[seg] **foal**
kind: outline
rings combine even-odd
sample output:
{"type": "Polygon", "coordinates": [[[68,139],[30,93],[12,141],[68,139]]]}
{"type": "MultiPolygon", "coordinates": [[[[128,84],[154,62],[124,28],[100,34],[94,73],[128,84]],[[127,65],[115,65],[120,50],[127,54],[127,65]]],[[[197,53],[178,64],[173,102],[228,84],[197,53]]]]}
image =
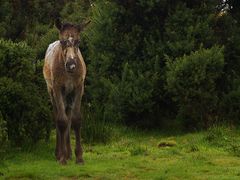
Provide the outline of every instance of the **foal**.
{"type": "Polygon", "coordinates": [[[76,149],[75,147],[76,163],[83,164],[83,160],[82,156],[83,152],[80,140],[81,112],[80,111],[81,101],[84,90],[84,82],[86,74],[86,66],[83,58],[78,46],[79,44],[79,37],[80,33],[83,29],[89,22],[85,23],[81,25],[75,25],[68,23],[63,24],[58,21],[55,26],[59,29],[59,34],[60,40],[53,42],[55,43],[50,44],[46,52],[44,65],[43,70],[44,77],[47,84],[47,87],[53,107],[53,114],[54,120],[56,124],[56,144],[55,155],[60,164],[66,164],[67,160],[71,158],[72,153],[70,141],[70,133],[71,127],[73,128],[75,133],[76,139],[76,149]]]}

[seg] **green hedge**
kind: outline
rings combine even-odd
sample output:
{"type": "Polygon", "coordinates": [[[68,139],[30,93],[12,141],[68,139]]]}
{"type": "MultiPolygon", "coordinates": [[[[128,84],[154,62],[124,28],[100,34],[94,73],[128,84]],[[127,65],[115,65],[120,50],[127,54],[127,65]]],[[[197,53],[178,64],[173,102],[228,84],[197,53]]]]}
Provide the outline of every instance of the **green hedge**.
{"type": "Polygon", "coordinates": [[[46,95],[41,92],[39,88],[39,73],[37,73],[35,66],[33,63],[35,60],[35,55],[33,51],[26,44],[22,43],[14,43],[10,41],[0,40],[0,98],[0,109],[3,118],[6,122],[6,129],[8,136],[8,138],[12,144],[21,145],[26,142],[30,143],[34,143],[43,138],[48,138],[50,130],[51,125],[50,114],[48,106],[48,101],[46,101],[46,95]]]}
{"type": "Polygon", "coordinates": [[[168,59],[167,67],[168,69],[166,74],[167,78],[166,80],[167,82],[166,89],[173,95],[173,99],[177,102],[179,108],[178,111],[178,115],[186,126],[190,126],[199,127],[207,126],[214,121],[213,117],[215,112],[218,107],[219,99],[217,89],[216,82],[221,75],[223,71],[224,63],[223,48],[215,46],[210,49],[201,49],[186,56],[186,55],[173,61],[170,59],[168,59]]]}

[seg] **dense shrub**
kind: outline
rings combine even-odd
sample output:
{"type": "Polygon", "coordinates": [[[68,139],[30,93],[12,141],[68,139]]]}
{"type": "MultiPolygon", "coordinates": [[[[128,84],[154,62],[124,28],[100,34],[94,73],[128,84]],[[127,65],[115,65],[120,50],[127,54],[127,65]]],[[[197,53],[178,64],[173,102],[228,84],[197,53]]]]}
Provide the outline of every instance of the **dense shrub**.
{"type": "Polygon", "coordinates": [[[136,125],[141,126],[145,125],[146,126],[151,124],[151,122],[145,120],[148,118],[153,118],[149,116],[153,113],[155,103],[154,98],[154,86],[152,74],[149,72],[134,72],[130,66],[126,63],[124,67],[123,73],[121,79],[118,83],[111,84],[110,89],[109,99],[106,104],[105,113],[106,119],[111,122],[112,121],[118,121],[136,125]]]}
{"type": "Polygon", "coordinates": [[[222,125],[213,125],[212,127],[208,128],[208,129],[205,136],[205,140],[212,145],[214,145],[220,147],[228,146],[230,142],[235,140],[233,135],[234,135],[230,128],[222,125]]]}
{"type": "Polygon", "coordinates": [[[201,45],[207,48],[213,46],[216,41],[214,34],[214,30],[212,27],[212,22],[214,17],[212,13],[210,13],[205,9],[206,12],[202,12],[198,9],[190,8],[186,7],[186,4],[180,4],[176,6],[175,12],[174,10],[171,15],[166,18],[165,28],[165,32],[166,46],[165,53],[174,58],[183,56],[185,54],[189,54],[193,51],[198,49],[201,45]]]}
{"type": "Polygon", "coordinates": [[[216,82],[222,73],[224,64],[223,49],[215,46],[210,49],[201,49],[186,56],[186,55],[173,61],[169,59],[167,65],[168,69],[167,74],[167,90],[173,94],[173,97],[176,101],[179,107],[178,116],[182,118],[185,122],[184,126],[197,127],[202,127],[210,125],[214,120],[214,114],[217,108],[218,102],[218,96],[216,87],[216,82]]]}
{"type": "MultiPolygon", "coordinates": [[[[145,18],[141,24],[135,24],[131,10],[123,4],[119,3],[97,1],[94,5],[91,26],[88,30],[87,35],[88,48],[89,48],[88,80],[89,85],[86,90],[88,98],[97,107],[101,107],[103,116],[97,118],[106,120],[109,122],[123,122],[127,124],[141,125],[153,125],[155,120],[160,117],[152,114],[160,111],[158,103],[163,95],[158,96],[163,90],[162,85],[163,81],[162,77],[158,76],[162,71],[162,66],[163,48],[161,44],[161,33],[157,28],[155,32],[143,34],[149,21],[145,18]],[[131,16],[127,16],[130,12],[131,16]],[[122,23],[125,23],[124,27],[122,23]]],[[[159,24],[152,24],[152,26],[159,27],[159,24]]],[[[154,28],[149,27],[149,31],[154,28]]]]}
{"type": "Polygon", "coordinates": [[[48,49],[49,44],[54,42],[54,41],[58,40],[58,30],[55,28],[50,28],[52,29],[48,29],[48,31],[43,35],[41,35],[37,42],[35,46],[35,48],[37,51],[37,59],[43,60],[42,59],[44,58],[47,47],[48,49]]]}
{"type": "Polygon", "coordinates": [[[2,115],[0,111],[0,155],[1,153],[1,152],[4,148],[6,146],[7,138],[7,132],[6,121],[4,120],[2,115]]]}
{"type": "Polygon", "coordinates": [[[240,103],[240,80],[235,80],[233,84],[234,84],[234,86],[232,90],[223,96],[223,98],[221,102],[221,109],[222,115],[225,119],[225,121],[232,125],[235,124],[239,124],[240,111],[239,107],[240,103]]]}
{"type": "Polygon", "coordinates": [[[33,62],[35,57],[33,51],[26,45],[22,43],[15,43],[8,41],[0,40],[0,66],[1,70],[0,75],[0,110],[2,113],[3,118],[6,122],[7,131],[9,140],[13,143],[19,145],[25,142],[36,142],[42,138],[48,138],[49,134],[51,121],[50,121],[48,105],[47,106],[48,101],[46,101],[44,96],[38,88],[35,81],[36,71],[35,73],[33,62]]]}
{"type": "Polygon", "coordinates": [[[71,1],[66,4],[63,8],[60,13],[62,18],[63,18],[63,21],[68,22],[70,22],[78,24],[82,23],[85,20],[89,18],[88,16],[87,18],[89,7],[90,9],[90,2],[92,1],[81,0],[77,0],[79,1],[71,1]]]}
{"type": "Polygon", "coordinates": [[[229,126],[217,124],[214,125],[208,129],[205,135],[204,140],[208,143],[213,146],[219,147],[226,150],[233,155],[239,157],[240,155],[240,146],[239,139],[238,134],[239,136],[239,131],[236,129],[229,126]]]}
{"type": "MultiPolygon", "coordinates": [[[[236,68],[231,63],[234,59],[239,59],[235,53],[238,41],[235,34],[229,33],[220,38],[227,42],[221,43],[218,36],[226,31],[224,30],[219,32],[217,22],[222,19],[217,12],[217,2],[189,1],[175,1],[171,3],[154,1],[148,2],[141,0],[135,1],[95,1],[92,16],[92,24],[87,33],[88,50],[88,74],[87,99],[96,111],[101,110],[102,116],[95,116],[100,120],[106,120],[112,122],[118,121],[145,127],[160,127],[165,119],[171,124],[170,118],[177,117],[181,125],[192,127],[206,127],[215,122],[224,119],[221,109],[229,99],[233,79],[229,75],[238,73],[230,71],[236,68]],[[225,52],[219,47],[226,44],[229,52],[225,52]],[[230,48],[235,43],[233,60],[230,48]],[[230,81],[221,81],[220,78],[228,79],[230,81]],[[173,60],[165,61],[165,56],[173,60]],[[233,44],[232,39],[237,40],[233,44]],[[163,89],[166,83],[167,88],[163,89]]],[[[228,27],[236,27],[231,17],[229,23],[225,20],[221,26],[222,30],[228,23],[228,27]]],[[[232,106],[239,104],[236,99],[232,106]]],[[[234,117],[237,118],[237,111],[234,117]]],[[[224,16],[228,16],[227,12],[224,16]]],[[[234,32],[238,32],[235,28],[234,32]]]]}
{"type": "MultiPolygon", "coordinates": [[[[91,19],[91,23],[81,35],[81,42],[80,47],[87,65],[87,79],[83,104],[88,107],[84,135],[93,141],[99,139],[107,140],[106,136],[100,136],[101,132],[111,132],[104,128],[110,122],[122,122],[146,128],[151,127],[164,127],[164,122],[168,125],[178,126],[173,119],[177,118],[181,124],[197,127],[207,126],[220,119],[232,123],[239,122],[239,86],[234,83],[240,80],[240,48],[239,3],[231,0],[223,1],[183,0],[165,1],[153,0],[149,1],[143,0],[96,0],[88,1],[84,0],[74,1],[50,1],[43,4],[41,0],[29,1],[13,1],[9,2],[0,0],[0,36],[6,39],[11,39],[17,41],[25,41],[32,49],[20,43],[6,48],[7,41],[2,43],[0,51],[0,63],[1,93],[8,97],[0,99],[4,103],[10,102],[17,107],[21,105],[23,113],[16,116],[30,118],[30,123],[34,118],[39,119],[40,116],[31,114],[32,112],[49,111],[48,105],[49,101],[44,80],[42,76],[42,61],[48,44],[56,40],[58,32],[53,25],[54,20],[59,17],[66,22],[80,23],[84,20],[91,19]],[[25,109],[31,109],[27,116],[25,109]],[[224,53],[219,47],[224,46],[224,53]],[[16,97],[21,100],[15,102],[16,97]],[[223,60],[222,54],[224,54],[224,65],[223,60]],[[35,94],[40,94],[36,98],[35,94]]],[[[0,105],[3,117],[7,124],[7,128],[13,125],[6,114],[10,108],[4,105],[0,105]]],[[[44,117],[39,125],[48,127],[44,117]]],[[[12,135],[14,132],[8,130],[9,138],[13,139],[12,135]]],[[[21,139],[30,132],[24,133],[21,139]]]]}
{"type": "Polygon", "coordinates": [[[89,106],[86,104],[82,106],[83,120],[81,133],[82,137],[84,143],[92,144],[93,143],[106,143],[113,139],[115,135],[115,133],[112,127],[109,122],[105,121],[104,119],[100,120],[98,118],[102,116],[102,112],[100,107],[95,111],[89,106]]]}

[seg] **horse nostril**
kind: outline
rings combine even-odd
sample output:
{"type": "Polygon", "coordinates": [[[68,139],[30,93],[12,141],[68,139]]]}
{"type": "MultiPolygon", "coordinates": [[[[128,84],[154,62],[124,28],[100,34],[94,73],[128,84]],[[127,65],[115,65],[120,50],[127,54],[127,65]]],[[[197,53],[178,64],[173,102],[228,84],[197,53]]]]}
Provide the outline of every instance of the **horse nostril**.
{"type": "Polygon", "coordinates": [[[71,64],[69,67],[70,69],[74,69],[75,68],[75,64],[71,64]]]}
{"type": "Polygon", "coordinates": [[[75,69],[76,67],[76,65],[74,61],[70,61],[66,63],[66,69],[69,71],[71,71],[75,69]]]}

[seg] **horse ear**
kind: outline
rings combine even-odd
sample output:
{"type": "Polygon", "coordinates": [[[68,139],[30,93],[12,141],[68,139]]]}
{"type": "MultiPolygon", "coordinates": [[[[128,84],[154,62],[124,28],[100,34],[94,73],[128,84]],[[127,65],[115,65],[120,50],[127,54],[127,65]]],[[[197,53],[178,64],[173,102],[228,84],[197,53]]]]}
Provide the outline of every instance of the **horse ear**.
{"type": "Polygon", "coordinates": [[[89,21],[86,21],[78,25],[77,24],[77,28],[79,32],[84,30],[85,28],[85,26],[86,28],[89,23],[90,25],[91,20],[87,20],[89,21]]]}
{"type": "Polygon", "coordinates": [[[60,29],[61,31],[62,25],[62,23],[58,17],[55,21],[55,25],[59,31],[60,29]]]}

